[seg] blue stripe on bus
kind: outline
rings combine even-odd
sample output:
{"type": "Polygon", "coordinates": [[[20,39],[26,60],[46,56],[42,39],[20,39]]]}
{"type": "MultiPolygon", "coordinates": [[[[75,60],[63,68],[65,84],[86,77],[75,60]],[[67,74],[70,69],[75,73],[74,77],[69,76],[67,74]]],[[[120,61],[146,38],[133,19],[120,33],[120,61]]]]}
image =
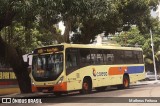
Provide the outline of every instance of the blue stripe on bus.
{"type": "Polygon", "coordinates": [[[127,72],[125,73],[132,74],[139,73],[143,73],[144,71],[144,66],[130,66],[127,68],[127,72]]]}

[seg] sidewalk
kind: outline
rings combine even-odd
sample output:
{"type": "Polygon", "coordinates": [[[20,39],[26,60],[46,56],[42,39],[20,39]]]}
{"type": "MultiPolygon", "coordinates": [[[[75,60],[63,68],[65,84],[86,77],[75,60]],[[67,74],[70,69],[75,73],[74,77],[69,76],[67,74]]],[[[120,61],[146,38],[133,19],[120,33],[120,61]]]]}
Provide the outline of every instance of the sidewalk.
{"type": "Polygon", "coordinates": [[[3,95],[13,94],[16,93],[20,93],[20,89],[17,87],[3,87],[5,88],[0,88],[0,96],[3,95]]]}
{"type": "Polygon", "coordinates": [[[130,85],[142,85],[155,84],[160,84],[160,80],[155,81],[155,80],[151,81],[137,81],[137,82],[130,85]]]}

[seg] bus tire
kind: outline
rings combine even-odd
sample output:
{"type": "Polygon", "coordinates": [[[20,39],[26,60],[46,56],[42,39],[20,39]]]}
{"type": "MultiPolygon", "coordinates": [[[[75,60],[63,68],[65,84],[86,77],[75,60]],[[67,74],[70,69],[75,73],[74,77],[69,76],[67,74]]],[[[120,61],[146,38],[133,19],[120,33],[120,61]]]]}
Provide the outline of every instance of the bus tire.
{"type": "Polygon", "coordinates": [[[96,91],[100,92],[105,91],[106,87],[99,87],[95,88],[96,90],[96,91]]]}
{"type": "Polygon", "coordinates": [[[91,93],[92,89],[92,82],[90,78],[84,78],[82,85],[82,90],[79,92],[83,94],[87,94],[91,93]]]}
{"type": "Polygon", "coordinates": [[[124,75],[123,78],[123,84],[117,86],[118,89],[125,89],[129,88],[130,84],[130,80],[128,75],[124,75]]]}

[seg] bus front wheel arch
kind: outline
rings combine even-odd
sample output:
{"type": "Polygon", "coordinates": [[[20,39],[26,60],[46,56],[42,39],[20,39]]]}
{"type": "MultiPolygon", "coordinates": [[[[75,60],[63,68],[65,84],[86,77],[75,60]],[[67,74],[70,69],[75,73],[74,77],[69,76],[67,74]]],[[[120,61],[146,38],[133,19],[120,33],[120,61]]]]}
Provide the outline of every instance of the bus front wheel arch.
{"type": "Polygon", "coordinates": [[[123,76],[123,80],[122,84],[117,86],[118,89],[125,89],[129,88],[130,84],[130,79],[128,74],[124,74],[123,76]]]}
{"type": "Polygon", "coordinates": [[[87,76],[88,77],[84,77],[82,84],[82,90],[81,88],[80,93],[84,94],[88,94],[91,93],[92,89],[92,82],[91,77],[87,76]]]}

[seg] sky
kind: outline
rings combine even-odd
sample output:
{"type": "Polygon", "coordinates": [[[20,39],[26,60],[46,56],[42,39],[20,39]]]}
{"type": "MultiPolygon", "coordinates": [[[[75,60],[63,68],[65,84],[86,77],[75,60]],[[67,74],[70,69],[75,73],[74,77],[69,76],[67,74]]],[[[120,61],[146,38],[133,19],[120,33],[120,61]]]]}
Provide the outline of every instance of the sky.
{"type": "Polygon", "coordinates": [[[62,31],[61,34],[62,36],[64,33],[65,27],[63,22],[61,20],[58,25],[59,25],[59,29],[62,31]]]}
{"type": "Polygon", "coordinates": [[[156,11],[151,10],[151,16],[156,17],[157,16],[156,11]]]}

